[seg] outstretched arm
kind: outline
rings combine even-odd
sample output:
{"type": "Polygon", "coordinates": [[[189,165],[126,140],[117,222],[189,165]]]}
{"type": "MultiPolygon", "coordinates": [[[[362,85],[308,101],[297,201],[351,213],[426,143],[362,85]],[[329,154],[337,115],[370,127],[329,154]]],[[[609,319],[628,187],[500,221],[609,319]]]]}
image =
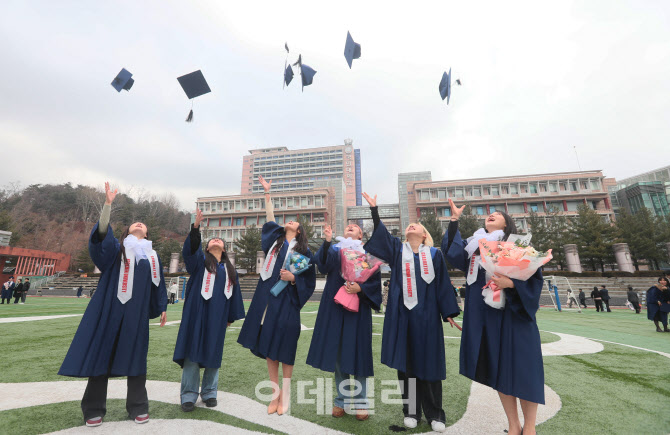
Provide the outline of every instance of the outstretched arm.
{"type": "Polygon", "coordinates": [[[111,190],[109,182],[105,182],[105,190],[106,198],[101,214],[99,221],[98,230],[99,237],[103,239],[107,232],[110,221],[111,209],[111,205],[116,196],[119,189],[111,190]]]}
{"type": "Polygon", "coordinates": [[[262,176],[259,176],[259,181],[264,189],[265,202],[266,214],[266,222],[275,221],[273,204],[272,204],[270,192],[271,186],[272,181],[267,182],[262,176]]]}

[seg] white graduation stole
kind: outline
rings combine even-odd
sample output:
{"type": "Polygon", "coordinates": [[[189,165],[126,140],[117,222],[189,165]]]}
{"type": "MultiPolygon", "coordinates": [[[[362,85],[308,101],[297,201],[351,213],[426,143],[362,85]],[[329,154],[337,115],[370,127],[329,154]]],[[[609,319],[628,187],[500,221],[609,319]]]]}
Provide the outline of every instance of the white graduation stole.
{"type": "MultiPolygon", "coordinates": [[[[416,284],[416,276],[415,272],[413,252],[409,243],[406,241],[403,245],[402,255],[403,271],[402,269],[403,279],[403,297],[404,305],[410,310],[414,308],[418,303],[418,290],[416,284]]],[[[431,254],[430,247],[422,244],[419,248],[419,257],[421,268],[421,277],[428,285],[435,279],[435,273],[431,254]]]]}
{"type": "MultiPolygon", "coordinates": [[[[263,264],[260,274],[262,280],[264,281],[271,277],[273,272],[277,257],[279,256],[279,252],[281,251],[281,247],[275,251],[275,248],[277,244],[277,241],[275,241],[269,251],[263,264]]],[[[295,238],[290,241],[286,255],[287,260],[292,252],[294,247],[297,242],[295,238]]]]}
{"type": "MultiPolygon", "coordinates": [[[[121,262],[117,292],[117,297],[122,304],[124,304],[129,301],[132,297],[134,277],[134,271],[136,263],[135,258],[135,254],[132,249],[127,249],[125,262],[121,262]]],[[[151,279],[153,284],[158,286],[160,282],[160,275],[158,269],[159,264],[158,257],[155,251],[153,249],[150,254],[146,255],[151,267],[151,279]]]]}
{"type": "MultiPolygon", "coordinates": [[[[208,300],[212,297],[213,293],[216,274],[209,272],[205,267],[205,271],[201,287],[201,294],[204,299],[208,300]]],[[[225,278],[226,286],[224,290],[224,294],[228,300],[232,296],[232,292],[233,288],[232,283],[228,275],[227,269],[224,264],[225,278]]],[[[218,265],[217,267],[217,273],[218,271],[218,265]]]]}

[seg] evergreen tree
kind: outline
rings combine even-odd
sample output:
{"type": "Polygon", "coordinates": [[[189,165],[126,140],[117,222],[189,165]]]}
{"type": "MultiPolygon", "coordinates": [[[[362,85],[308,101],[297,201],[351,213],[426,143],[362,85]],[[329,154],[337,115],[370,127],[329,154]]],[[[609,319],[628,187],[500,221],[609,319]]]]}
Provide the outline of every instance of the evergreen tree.
{"type": "Polygon", "coordinates": [[[171,259],[171,253],[179,253],[181,259],[182,245],[178,240],[167,238],[157,238],[156,240],[152,240],[153,244],[153,248],[159,256],[161,263],[164,268],[169,266],[171,259]]]}
{"type": "Polygon", "coordinates": [[[234,242],[234,251],[236,254],[236,263],[237,267],[249,271],[255,270],[257,252],[262,250],[261,243],[261,230],[254,225],[253,225],[246,228],[245,234],[243,235],[234,242]]]}
{"type": "Polygon", "coordinates": [[[426,229],[433,239],[435,245],[439,247],[441,243],[443,235],[443,232],[441,224],[433,210],[424,210],[421,214],[420,222],[426,229]]]}
{"type": "Polygon", "coordinates": [[[308,239],[309,240],[311,240],[314,236],[314,229],[307,214],[302,214],[297,218],[297,222],[301,224],[305,232],[308,239]]]}
{"type": "Polygon", "coordinates": [[[80,269],[87,273],[92,273],[95,266],[90,256],[88,247],[84,247],[77,254],[73,261],[75,269],[80,269]]]}
{"type": "Polygon", "coordinates": [[[612,248],[613,243],[616,241],[616,229],[608,223],[604,222],[599,214],[582,203],[578,209],[578,214],[576,218],[573,222],[573,230],[580,254],[580,258],[590,266],[594,272],[599,268],[604,273],[604,265],[612,262],[614,258],[612,248]]]}

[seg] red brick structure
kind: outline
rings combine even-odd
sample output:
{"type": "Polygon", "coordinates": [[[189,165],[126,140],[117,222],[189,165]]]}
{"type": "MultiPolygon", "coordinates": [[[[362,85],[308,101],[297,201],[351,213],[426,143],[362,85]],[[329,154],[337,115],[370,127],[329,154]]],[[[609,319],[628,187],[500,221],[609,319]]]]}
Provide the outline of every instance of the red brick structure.
{"type": "Polygon", "coordinates": [[[67,271],[71,260],[71,256],[67,254],[22,248],[4,246],[0,248],[0,260],[4,269],[7,259],[14,257],[17,259],[13,262],[15,269],[9,273],[0,273],[0,282],[5,282],[10,276],[19,277],[44,276],[49,276],[61,271],[67,271]]]}

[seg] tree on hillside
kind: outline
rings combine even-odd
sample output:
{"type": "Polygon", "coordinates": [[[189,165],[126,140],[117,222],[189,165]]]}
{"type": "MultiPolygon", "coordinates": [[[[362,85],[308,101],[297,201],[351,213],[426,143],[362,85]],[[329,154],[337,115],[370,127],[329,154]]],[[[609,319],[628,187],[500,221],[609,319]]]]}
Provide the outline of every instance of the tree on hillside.
{"type": "Polygon", "coordinates": [[[622,241],[628,244],[632,260],[636,270],[639,270],[639,264],[646,260],[649,264],[650,268],[656,270],[660,269],[661,262],[666,261],[668,257],[666,243],[669,239],[670,232],[666,225],[667,219],[662,217],[654,217],[648,208],[643,208],[633,215],[629,214],[626,210],[622,211],[616,223],[616,228],[619,236],[622,241]]]}
{"type": "Polygon", "coordinates": [[[254,225],[253,225],[246,228],[246,232],[234,242],[234,251],[236,254],[236,263],[237,267],[249,271],[255,270],[257,252],[262,250],[261,243],[261,230],[254,225]]]}
{"type": "Polygon", "coordinates": [[[163,237],[152,240],[153,244],[153,248],[158,255],[161,261],[163,267],[169,267],[170,262],[172,253],[179,253],[181,259],[182,245],[178,240],[163,237]]]}
{"type": "Polygon", "coordinates": [[[434,244],[439,247],[441,243],[443,235],[443,232],[441,224],[433,210],[423,210],[419,221],[426,229],[433,239],[434,244]]]}

